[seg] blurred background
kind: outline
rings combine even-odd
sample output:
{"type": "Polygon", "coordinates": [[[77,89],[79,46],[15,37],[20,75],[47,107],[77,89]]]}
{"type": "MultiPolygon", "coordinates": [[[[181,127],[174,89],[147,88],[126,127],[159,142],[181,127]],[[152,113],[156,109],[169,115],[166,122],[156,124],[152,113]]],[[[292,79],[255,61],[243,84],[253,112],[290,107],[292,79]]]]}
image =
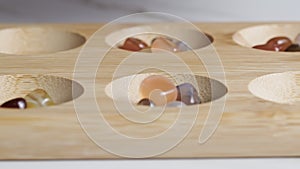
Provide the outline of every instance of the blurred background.
{"type": "MultiPolygon", "coordinates": [[[[298,8],[300,5],[300,0],[283,0],[279,1],[271,0],[191,0],[180,1],[168,0],[92,0],[0,0],[0,22],[9,22],[13,23],[18,22],[33,22],[37,23],[42,22],[108,22],[125,15],[140,12],[163,12],[172,14],[186,19],[190,21],[207,22],[220,22],[255,21],[300,21],[300,12],[298,8]]],[[[160,18],[150,18],[146,17],[141,20],[146,21],[156,20],[160,18]]]]}

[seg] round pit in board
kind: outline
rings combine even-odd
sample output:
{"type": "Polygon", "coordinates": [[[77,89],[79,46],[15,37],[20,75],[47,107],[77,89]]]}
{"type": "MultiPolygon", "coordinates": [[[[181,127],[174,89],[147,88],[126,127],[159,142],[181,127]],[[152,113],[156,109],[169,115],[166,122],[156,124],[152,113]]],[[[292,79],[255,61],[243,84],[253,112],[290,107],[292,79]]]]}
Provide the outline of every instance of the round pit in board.
{"type": "Polygon", "coordinates": [[[242,46],[257,49],[268,51],[283,52],[300,52],[300,24],[272,24],[270,25],[265,25],[255,26],[243,29],[237,32],[233,36],[233,40],[238,44],[242,46]]]}
{"type": "Polygon", "coordinates": [[[0,29],[0,53],[9,54],[21,55],[40,54],[54,53],[56,52],[68,50],[79,47],[85,43],[86,39],[79,34],[72,32],[43,27],[18,27],[14,28],[0,29]]]}
{"type": "Polygon", "coordinates": [[[249,91],[255,96],[265,100],[277,103],[284,104],[293,104],[296,102],[300,101],[300,72],[296,71],[291,72],[277,73],[265,75],[257,78],[251,81],[248,86],[249,91]]]}
{"type": "MultiPolygon", "coordinates": [[[[156,79],[162,76],[172,82],[177,89],[180,85],[184,85],[188,84],[194,87],[194,88],[198,94],[197,96],[201,102],[198,102],[194,104],[187,104],[182,100],[180,104],[177,96],[174,98],[169,98],[171,101],[165,104],[170,107],[181,107],[195,105],[210,102],[219,98],[223,97],[227,92],[227,87],[222,83],[216,80],[207,77],[195,75],[187,74],[164,75],[160,74],[150,73],[146,73],[144,74],[140,74],[128,76],[113,80],[113,81],[106,86],[105,91],[108,97],[115,100],[119,102],[124,102],[124,103],[128,102],[134,105],[141,105],[153,107],[158,106],[165,106],[164,104],[160,105],[156,105],[155,101],[151,101],[151,96],[148,98],[143,98],[146,96],[142,96],[140,90],[140,86],[145,83],[145,79],[149,81],[149,77],[152,81],[154,75],[156,79]],[[127,88],[129,90],[123,90],[127,88]]],[[[191,88],[184,88],[179,89],[179,91],[183,91],[191,88]]],[[[164,89],[172,88],[172,86],[168,86],[164,89]]],[[[164,83],[164,79],[159,83],[164,83]]],[[[164,90],[162,87],[160,90],[164,90]]],[[[185,98],[182,95],[181,98],[185,98]]]]}
{"type": "Polygon", "coordinates": [[[69,79],[61,77],[49,75],[42,75],[20,74],[14,75],[4,75],[0,76],[0,102],[1,108],[16,108],[21,109],[32,108],[45,107],[57,105],[67,102],[71,101],[76,98],[82,95],[84,90],[82,86],[78,83],[69,79]]]}
{"type": "Polygon", "coordinates": [[[182,52],[190,50],[199,49],[203,48],[209,45],[213,42],[213,37],[207,34],[195,29],[189,29],[178,26],[179,27],[161,26],[156,25],[154,26],[146,26],[134,27],[128,28],[113,32],[106,37],[106,43],[112,47],[134,52],[143,52],[147,53],[167,51],[172,52],[182,52]]]}

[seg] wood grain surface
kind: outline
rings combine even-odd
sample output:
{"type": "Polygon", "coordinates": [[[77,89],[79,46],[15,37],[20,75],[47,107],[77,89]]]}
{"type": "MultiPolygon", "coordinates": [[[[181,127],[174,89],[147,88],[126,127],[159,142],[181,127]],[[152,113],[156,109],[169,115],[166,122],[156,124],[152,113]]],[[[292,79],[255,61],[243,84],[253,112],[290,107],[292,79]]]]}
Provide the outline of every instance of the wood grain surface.
{"type": "MultiPolygon", "coordinates": [[[[114,29],[106,30],[95,35],[92,40],[82,44],[70,32],[80,35],[87,39],[105,24],[73,24],[11,25],[1,24],[0,29],[26,28],[30,27],[42,29],[45,33],[38,33],[32,36],[46,35],[37,40],[50,42],[39,46],[32,46],[40,50],[24,50],[29,48],[21,45],[17,41],[11,42],[15,36],[22,36],[29,40],[31,36],[23,36],[24,32],[7,34],[0,31],[0,52],[0,76],[9,75],[22,79],[23,75],[50,75],[74,80],[83,86],[83,94],[76,99],[76,106],[82,107],[85,111],[82,116],[77,114],[74,107],[75,102],[67,101],[52,107],[21,110],[0,109],[0,160],[77,159],[111,159],[126,158],[114,154],[100,147],[85,133],[80,124],[78,117],[83,117],[88,129],[92,130],[107,142],[121,149],[125,147],[137,152],[146,151],[149,147],[142,148],[130,144],[126,144],[112,136],[106,130],[98,131],[97,114],[91,107],[87,106],[91,102],[97,102],[103,116],[115,130],[131,137],[144,138],[159,134],[172,126],[178,115],[178,109],[172,108],[166,109],[163,114],[151,124],[138,124],[130,122],[118,113],[113,101],[105,92],[105,88],[113,79],[113,75],[115,70],[124,58],[133,53],[115,48],[110,49],[102,61],[101,69],[97,69],[94,85],[87,79],[92,76],[81,70],[77,72],[76,78],[72,77],[80,50],[84,48],[84,53],[79,57],[88,57],[85,59],[97,60],[97,52],[104,53],[110,46],[107,38],[110,34],[120,30],[135,27],[142,27],[146,25],[133,24],[116,25],[114,29]],[[88,94],[94,90],[96,100],[88,94]],[[53,44],[53,48],[46,46],[53,44]],[[14,50],[16,46],[20,50],[14,50]],[[64,38],[55,37],[59,35],[64,38]]],[[[171,150],[149,158],[205,158],[250,157],[287,157],[300,156],[300,105],[297,101],[290,104],[283,104],[263,99],[255,96],[248,90],[248,86],[251,81],[261,76],[276,73],[281,73],[300,70],[300,53],[269,52],[252,49],[246,44],[262,43],[267,37],[279,34],[293,37],[300,26],[300,23],[195,23],[196,27],[213,37],[214,42],[210,45],[194,51],[199,54],[218,54],[226,76],[226,80],[223,84],[227,87],[225,105],[222,118],[216,130],[210,138],[203,144],[199,144],[199,136],[213,102],[182,108],[183,119],[188,121],[195,117],[190,111],[197,109],[199,113],[192,128],[185,138],[171,150]],[[242,31],[234,36],[240,45],[233,40],[233,35],[242,29],[265,24],[265,27],[251,31],[242,31]],[[275,25],[281,29],[268,34],[269,26],[275,25]]],[[[177,54],[189,67],[194,75],[208,77],[208,73],[203,63],[195,57],[192,51],[188,51],[177,54]]],[[[0,101],[13,96],[23,96],[28,89],[10,81],[6,78],[0,78],[0,86],[1,96],[0,101]],[[4,86],[6,85],[12,86],[9,91],[4,86]],[[16,94],[13,89],[22,90],[16,94]]],[[[146,63],[161,63],[164,68],[181,73],[181,65],[172,64],[164,57],[164,53],[152,55],[161,59],[153,59],[151,53],[139,53],[136,57],[140,56],[145,58],[146,63]]],[[[121,78],[131,74],[135,67],[139,66],[141,62],[134,62],[125,66],[124,71],[116,77],[121,78]]],[[[69,92],[63,92],[62,87],[57,90],[52,87],[52,97],[59,99],[69,92]]],[[[159,144],[166,144],[177,138],[176,132],[165,139],[160,140],[159,144]]],[[[182,27],[172,23],[174,32],[181,32],[182,27]]],[[[53,83],[47,80],[48,85],[57,86],[58,82],[54,79],[53,83]]],[[[120,32],[112,38],[124,38],[120,32]]],[[[209,66],[214,67],[221,66],[212,61],[209,66]]],[[[86,64],[85,70],[92,70],[92,65],[86,64]]],[[[41,79],[37,78],[29,84],[36,84],[41,79]]],[[[144,114],[145,118],[151,117],[151,111],[144,114]]],[[[120,106],[126,107],[126,102],[119,101],[120,106]]],[[[183,31],[182,37],[190,34],[183,31]]],[[[128,114],[134,116],[132,112],[126,110],[128,114]]],[[[168,26],[168,23],[164,23],[159,26],[168,26]]],[[[151,23],[145,26],[152,27],[151,23]]],[[[272,88],[275,93],[277,88],[272,88]]],[[[155,23],[153,27],[158,27],[155,23]]]]}

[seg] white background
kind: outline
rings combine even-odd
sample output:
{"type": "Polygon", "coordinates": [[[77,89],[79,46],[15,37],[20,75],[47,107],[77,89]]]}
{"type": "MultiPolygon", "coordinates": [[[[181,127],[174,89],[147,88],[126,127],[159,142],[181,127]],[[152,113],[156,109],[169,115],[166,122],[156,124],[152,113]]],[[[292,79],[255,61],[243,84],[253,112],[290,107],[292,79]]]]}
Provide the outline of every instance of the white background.
{"type": "MultiPolygon", "coordinates": [[[[0,0],[0,22],[97,22],[108,22],[122,16],[138,12],[164,12],[173,14],[191,21],[206,22],[228,22],[237,21],[241,22],[252,21],[260,21],[264,22],[275,21],[300,21],[300,0],[283,0],[279,1],[273,0],[205,0],[187,0],[183,1],[165,0],[82,0],[0,0]]],[[[257,159],[254,158],[250,159],[188,159],[182,160],[104,160],[82,161],[4,161],[0,162],[0,169],[12,169],[16,168],[29,169],[54,168],[59,169],[118,168],[124,168],[128,169],[139,168],[172,168],[203,169],[207,168],[212,169],[236,169],[241,168],[245,169],[262,168],[282,169],[295,168],[300,168],[300,160],[297,158],[261,158],[257,159]]],[[[164,18],[143,18],[143,21],[159,20],[164,18]]]]}
{"type": "Polygon", "coordinates": [[[24,169],[100,169],[104,168],[113,169],[136,169],[134,168],[143,169],[177,169],[181,168],[186,169],[257,169],[261,168],[266,169],[288,169],[297,168],[299,169],[300,163],[299,159],[200,159],[194,160],[114,160],[92,161],[57,161],[19,162],[0,162],[0,169],[13,169],[17,168],[24,169]]]}
{"type": "Polygon", "coordinates": [[[193,21],[284,21],[299,21],[300,17],[299,7],[300,5],[300,0],[186,0],[182,1],[176,0],[0,0],[0,22],[107,22],[122,16],[138,12],[166,12],[193,21]]]}

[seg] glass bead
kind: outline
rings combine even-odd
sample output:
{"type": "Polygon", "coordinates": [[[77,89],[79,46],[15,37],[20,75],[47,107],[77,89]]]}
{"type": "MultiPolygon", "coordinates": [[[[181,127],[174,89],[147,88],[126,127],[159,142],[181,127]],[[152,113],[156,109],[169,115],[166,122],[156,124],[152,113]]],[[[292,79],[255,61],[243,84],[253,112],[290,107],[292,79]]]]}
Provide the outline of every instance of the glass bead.
{"type": "Polygon", "coordinates": [[[170,38],[168,39],[175,44],[177,49],[177,52],[180,52],[189,50],[189,47],[183,42],[176,39],[170,38]]]}
{"type": "Polygon", "coordinates": [[[160,106],[164,105],[169,102],[175,101],[177,97],[177,90],[175,85],[167,78],[163,76],[157,75],[151,75],[143,80],[141,83],[139,90],[139,92],[142,98],[147,98],[153,101],[155,105],[160,106]]]}
{"type": "Polygon", "coordinates": [[[27,108],[27,104],[25,99],[23,98],[16,98],[11,100],[10,100],[2,104],[0,107],[7,108],[12,108],[23,109],[27,108]]]}
{"type": "Polygon", "coordinates": [[[139,51],[143,49],[148,48],[148,45],[146,43],[139,39],[135,38],[127,38],[122,46],[119,46],[120,49],[122,49],[130,51],[139,51]]]}
{"type": "Polygon", "coordinates": [[[200,104],[201,102],[199,95],[197,91],[193,85],[189,83],[184,83],[177,86],[176,87],[178,91],[177,99],[175,100],[185,103],[187,105],[189,105],[200,104]]]}
{"type": "Polygon", "coordinates": [[[178,52],[178,49],[176,44],[171,41],[167,38],[162,37],[158,37],[154,39],[153,39],[151,44],[151,48],[152,52],[158,52],[167,51],[174,52],[178,52]]]}
{"type": "Polygon", "coordinates": [[[285,37],[276,37],[271,39],[265,44],[261,45],[257,45],[252,48],[258,49],[272,51],[284,51],[292,45],[292,41],[289,38],[285,37]]]}
{"type": "Polygon", "coordinates": [[[48,106],[55,105],[53,101],[46,91],[42,89],[36,89],[25,96],[25,99],[27,103],[27,107],[30,108],[43,107],[48,106]]]}

